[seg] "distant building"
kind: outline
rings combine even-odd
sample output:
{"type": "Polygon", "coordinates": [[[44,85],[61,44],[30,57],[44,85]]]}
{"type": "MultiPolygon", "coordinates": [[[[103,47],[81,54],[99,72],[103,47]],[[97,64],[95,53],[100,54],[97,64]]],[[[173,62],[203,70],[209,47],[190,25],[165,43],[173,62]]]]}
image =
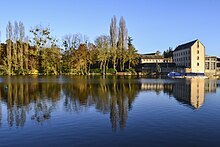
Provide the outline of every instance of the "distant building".
{"type": "Polygon", "coordinates": [[[146,63],[163,63],[163,56],[159,54],[161,53],[157,52],[156,53],[142,54],[140,56],[140,62],[141,64],[146,63]]]}
{"type": "Polygon", "coordinates": [[[220,75],[220,59],[215,56],[206,56],[205,59],[205,71],[206,75],[220,75]]]}
{"type": "Polygon", "coordinates": [[[216,74],[217,66],[217,57],[215,56],[206,56],[205,59],[205,73],[208,74],[216,74]]]}
{"type": "Polygon", "coordinates": [[[200,73],[204,73],[205,71],[205,47],[198,39],[178,46],[177,46],[173,53],[173,62],[176,63],[177,66],[185,67],[185,72],[200,73]]]}
{"type": "Polygon", "coordinates": [[[140,56],[140,62],[141,64],[146,63],[172,63],[172,57],[169,57],[165,58],[162,54],[161,56],[159,51],[155,52],[157,53],[142,54],[140,56]]]}
{"type": "Polygon", "coordinates": [[[162,73],[167,73],[171,71],[174,71],[176,67],[175,63],[172,62],[172,57],[166,57],[166,59],[163,55],[162,56],[158,50],[156,53],[142,54],[140,56],[140,63],[137,68],[137,71],[140,72],[146,72],[153,73],[157,72],[162,73]]]}

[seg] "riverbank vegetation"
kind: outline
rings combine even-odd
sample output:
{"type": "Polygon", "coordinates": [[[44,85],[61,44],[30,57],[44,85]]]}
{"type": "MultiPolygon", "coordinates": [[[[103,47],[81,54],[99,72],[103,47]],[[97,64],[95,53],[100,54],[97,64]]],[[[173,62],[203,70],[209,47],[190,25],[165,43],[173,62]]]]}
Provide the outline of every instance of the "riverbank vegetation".
{"type": "Polygon", "coordinates": [[[0,44],[0,75],[17,75],[38,74],[47,75],[51,74],[55,75],[62,74],[70,74],[85,75],[93,73],[106,74],[108,73],[115,74],[116,72],[133,71],[135,66],[138,62],[138,56],[137,51],[132,43],[133,39],[128,34],[128,30],[126,26],[126,23],[123,17],[121,17],[118,25],[115,15],[111,20],[109,32],[109,35],[99,35],[93,42],[89,42],[88,39],[80,34],[69,34],[65,35],[59,40],[51,35],[50,27],[36,26],[30,30],[30,36],[25,36],[25,28],[23,23],[15,21],[14,23],[9,21],[6,27],[6,42],[0,44]]]}

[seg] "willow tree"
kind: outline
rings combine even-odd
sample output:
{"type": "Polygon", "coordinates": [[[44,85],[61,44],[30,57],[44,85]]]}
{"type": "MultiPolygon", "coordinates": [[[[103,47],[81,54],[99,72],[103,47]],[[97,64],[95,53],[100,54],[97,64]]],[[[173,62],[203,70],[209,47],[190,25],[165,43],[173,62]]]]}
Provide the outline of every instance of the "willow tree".
{"type": "Polygon", "coordinates": [[[127,47],[128,35],[128,31],[126,25],[126,23],[123,17],[120,18],[119,26],[118,47],[118,51],[119,49],[118,53],[120,64],[119,62],[120,66],[120,71],[124,71],[125,68],[124,67],[125,63],[127,60],[126,56],[127,52],[127,47]]]}
{"type": "Polygon", "coordinates": [[[117,32],[118,34],[117,27],[117,21],[115,16],[111,19],[110,30],[110,35],[111,49],[111,53],[112,59],[113,69],[116,70],[117,52],[116,53],[117,49],[117,40],[118,36],[117,32]]]}

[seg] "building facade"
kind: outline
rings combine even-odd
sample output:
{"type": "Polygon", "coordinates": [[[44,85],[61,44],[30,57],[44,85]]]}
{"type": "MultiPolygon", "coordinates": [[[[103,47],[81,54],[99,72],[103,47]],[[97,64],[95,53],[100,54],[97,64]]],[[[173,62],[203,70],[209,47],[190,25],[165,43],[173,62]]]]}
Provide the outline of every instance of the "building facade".
{"type": "Polygon", "coordinates": [[[162,54],[161,56],[159,51],[155,52],[157,53],[142,54],[140,56],[140,62],[141,64],[146,63],[172,63],[172,57],[164,57],[162,54]]]}
{"type": "Polygon", "coordinates": [[[176,63],[177,66],[180,66],[185,68],[185,72],[196,73],[205,73],[205,47],[198,39],[178,46],[177,47],[174,51],[173,54],[173,62],[176,63]]]}
{"type": "Polygon", "coordinates": [[[163,63],[163,56],[159,54],[161,53],[158,52],[154,53],[144,54],[140,55],[140,62],[141,64],[146,63],[163,63]]]}
{"type": "Polygon", "coordinates": [[[205,71],[206,75],[211,76],[216,75],[220,75],[220,59],[215,56],[206,56],[205,59],[205,71]]]}
{"type": "Polygon", "coordinates": [[[206,56],[205,59],[205,73],[207,74],[211,74],[212,75],[216,74],[217,68],[217,57],[215,56],[206,56]]]}
{"type": "Polygon", "coordinates": [[[172,60],[172,57],[164,57],[163,54],[162,56],[158,50],[156,53],[142,54],[140,56],[140,63],[137,69],[135,69],[139,72],[143,72],[156,73],[154,72],[161,73],[167,73],[175,70],[176,67],[172,60]]]}

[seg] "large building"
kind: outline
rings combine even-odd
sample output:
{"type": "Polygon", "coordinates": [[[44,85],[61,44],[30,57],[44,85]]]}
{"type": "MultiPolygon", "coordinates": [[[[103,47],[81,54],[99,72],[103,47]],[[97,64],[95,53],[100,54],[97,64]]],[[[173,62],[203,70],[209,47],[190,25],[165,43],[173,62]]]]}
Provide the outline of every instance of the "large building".
{"type": "Polygon", "coordinates": [[[183,67],[185,68],[185,72],[192,73],[205,73],[205,47],[198,39],[178,46],[177,46],[173,53],[173,62],[176,63],[177,66],[183,67]]]}

